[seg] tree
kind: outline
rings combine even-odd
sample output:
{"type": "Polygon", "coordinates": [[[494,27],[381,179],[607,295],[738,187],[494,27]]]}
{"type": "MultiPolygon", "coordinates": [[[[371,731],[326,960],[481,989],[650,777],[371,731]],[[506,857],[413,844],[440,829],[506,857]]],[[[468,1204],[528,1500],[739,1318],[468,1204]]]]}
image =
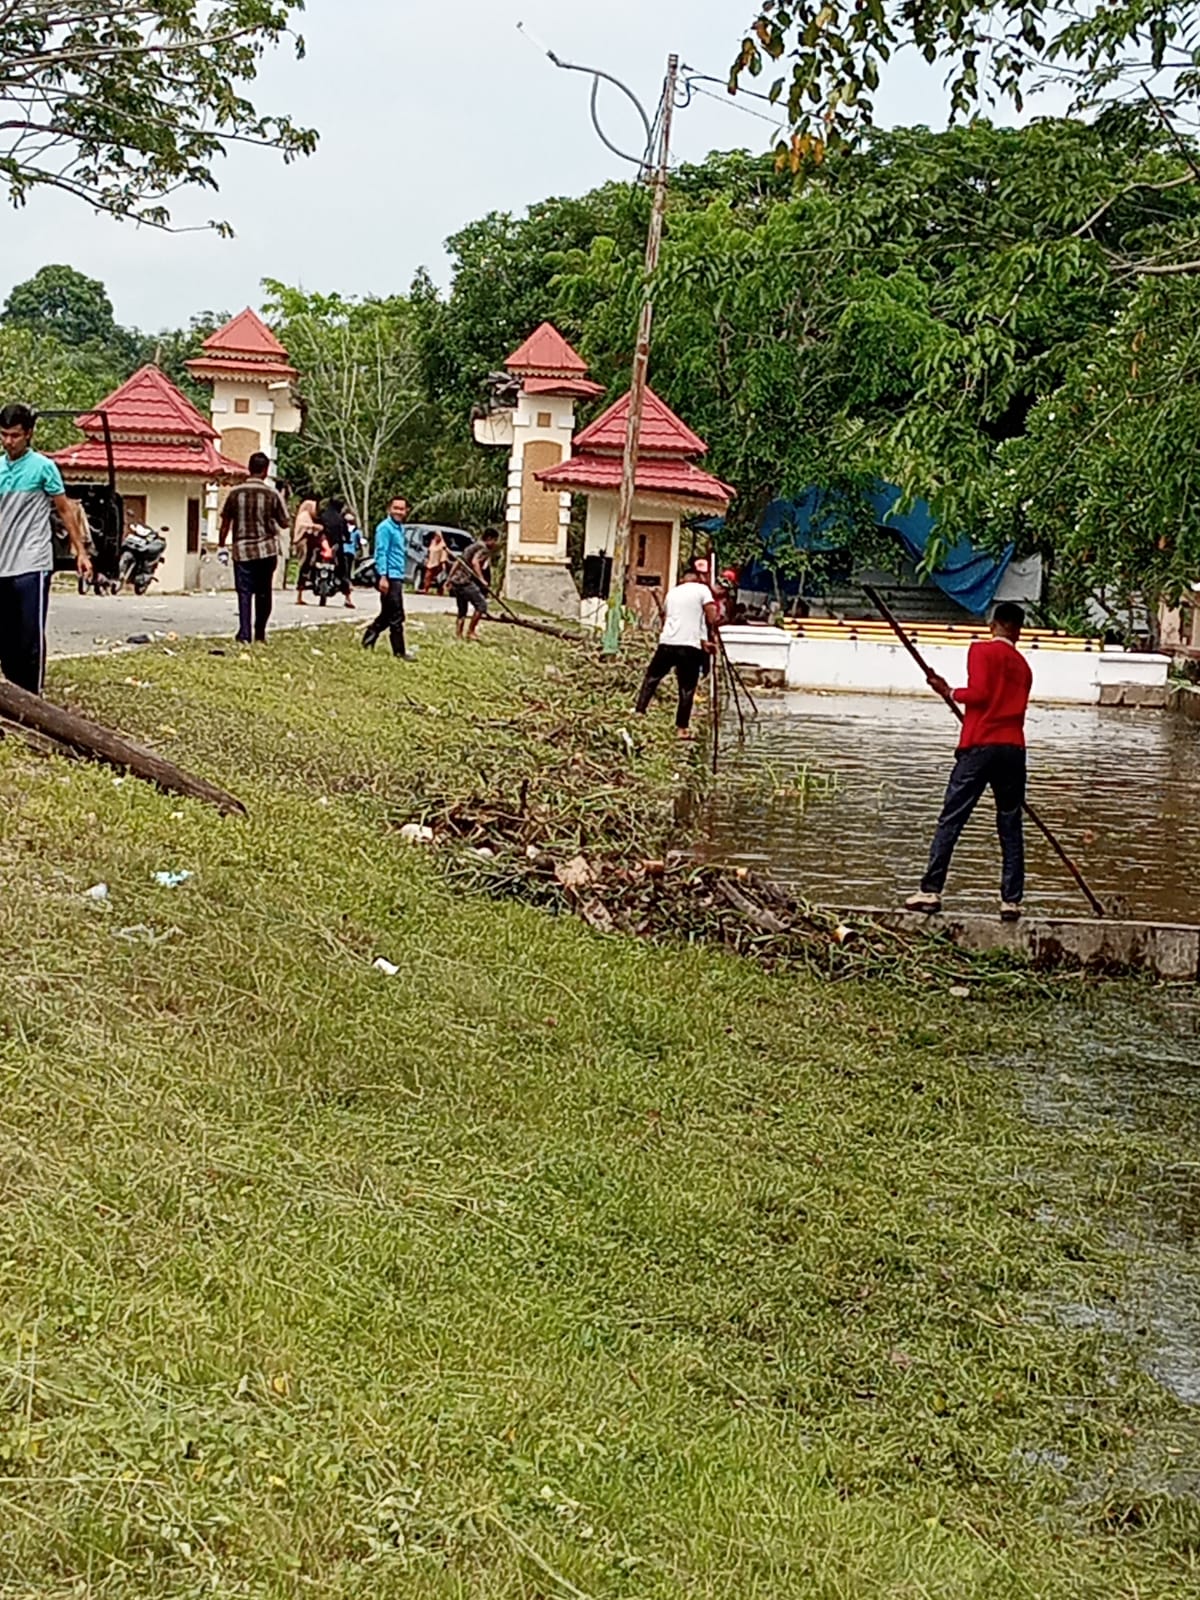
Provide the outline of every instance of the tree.
{"type": "Polygon", "coordinates": [[[287,442],[286,475],[303,473],[316,488],[340,490],[351,502],[362,526],[370,527],[381,508],[376,502],[376,485],[384,468],[406,458],[405,445],[413,447],[421,440],[426,407],[411,308],[405,299],[354,301],[335,295],[308,294],[267,279],[268,311],[301,375],[300,387],[305,419],[301,439],[287,442]]]}
{"type": "Polygon", "coordinates": [[[773,79],[767,98],[785,103],[798,132],[791,152],[798,161],[817,156],[872,122],[874,93],[890,58],[905,47],[918,50],[927,62],[945,64],[953,115],[972,115],[984,104],[1006,99],[1020,110],[1027,87],[1057,80],[1070,86],[1073,112],[1092,111],[1125,98],[1149,98],[1164,118],[1193,109],[1200,97],[1194,0],[1114,0],[1100,7],[1081,0],[862,0],[844,8],[835,0],[765,0],[731,70],[731,89],[790,57],[791,74],[773,79]]]}
{"type": "MultiPolygon", "coordinates": [[[[315,149],[316,135],[287,118],[260,114],[242,91],[255,79],[264,50],[291,34],[291,18],[303,0],[154,0],[150,3],[79,0],[66,7],[53,0],[13,0],[0,7],[0,182],[19,206],[38,188],[56,188],[108,214],[163,228],[170,227],[169,198],[186,186],[215,189],[214,160],[235,142],[277,148],[288,161],[315,149]]],[[[228,224],[213,221],[207,225],[229,233],[228,224]]]]}
{"type": "Polygon", "coordinates": [[[1,314],[4,322],[54,336],[68,345],[109,344],[115,342],[118,330],[112,305],[103,283],[87,277],[69,265],[45,265],[30,279],[15,286],[10,293],[1,314]]]}
{"type": "MultiPolygon", "coordinates": [[[[97,372],[73,359],[74,353],[52,336],[38,334],[25,327],[0,324],[0,406],[17,400],[29,404],[39,411],[65,410],[80,414],[91,406],[109,390],[97,384],[97,372]]],[[[36,444],[42,450],[54,450],[76,441],[80,437],[70,420],[58,419],[39,423],[36,444]]]]}

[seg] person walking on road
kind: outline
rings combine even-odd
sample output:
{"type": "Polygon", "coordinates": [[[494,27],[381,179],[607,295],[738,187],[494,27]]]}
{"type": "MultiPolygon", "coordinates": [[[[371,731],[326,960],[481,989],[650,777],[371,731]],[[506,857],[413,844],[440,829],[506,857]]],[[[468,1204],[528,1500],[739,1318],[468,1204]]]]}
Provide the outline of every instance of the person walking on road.
{"type": "Polygon", "coordinates": [[[345,547],[350,535],[350,521],[343,500],[332,497],[317,517],[318,529],[314,537],[314,556],[321,543],[322,533],[330,548],[336,564],[339,587],[346,609],[355,609],[345,555],[345,547]]]}
{"type": "Polygon", "coordinates": [[[408,550],[405,523],[409,507],[403,496],[397,496],[391,501],[388,514],[376,529],[373,552],[380,598],[379,616],[367,628],[363,637],[363,648],[372,649],[384,631],[388,630],[394,657],[406,659],[404,585],[408,569],[408,550]]]}
{"type": "Polygon", "coordinates": [[[456,638],[475,642],[480,621],[488,615],[487,596],[490,590],[492,558],[499,541],[499,532],[493,528],[485,529],[481,539],[468,546],[461,556],[452,558],[447,587],[456,600],[456,638]],[[473,612],[468,626],[468,608],[473,612]]]}
{"type": "Polygon", "coordinates": [[[646,713],[660,685],[671,672],[675,672],[678,688],[676,727],[680,740],[691,740],[690,725],[697,687],[708,658],[716,649],[717,605],[707,582],[707,562],[692,562],[680,582],[666,593],[664,619],[658,646],[647,669],[636,704],[637,714],[646,713]]]}
{"type": "Polygon", "coordinates": [[[277,490],[266,482],[270,467],[269,457],[256,451],[248,460],[248,479],[231,490],[222,509],[218,547],[223,550],[232,533],[234,571],[239,613],[238,644],[265,643],[268,623],[272,612],[274,577],[280,554],[280,538],[289,531],[290,521],[287,508],[277,490]]]}
{"type": "Polygon", "coordinates": [[[1025,882],[1023,819],[1027,774],[1025,719],[1032,686],[1032,670],[1017,648],[1026,615],[1020,606],[1002,602],[993,614],[990,640],[973,643],[968,654],[968,681],[966,687],[952,690],[944,678],[931,672],[928,685],[943,698],[966,707],[960,742],[920,890],[906,901],[906,909],[932,914],[941,911],[943,891],[956,844],[965,825],[987,787],[993,791],[1002,857],[1001,920],[1017,921],[1021,914],[1025,882]]]}
{"type": "Polygon", "coordinates": [[[303,592],[310,582],[312,565],[316,541],[320,531],[318,521],[319,501],[314,497],[309,497],[302,502],[297,512],[291,536],[292,551],[297,557],[299,564],[297,580],[297,605],[304,605],[303,592]]]}
{"type": "Polygon", "coordinates": [[[46,655],[46,629],[53,564],[52,512],[56,513],[67,531],[79,576],[86,581],[93,575],[85,540],[86,521],[78,504],[67,496],[59,468],[50,458],[31,449],[37,414],[25,404],[9,404],[0,409],[0,596],[0,671],[9,681],[34,694],[42,694],[46,655]]]}

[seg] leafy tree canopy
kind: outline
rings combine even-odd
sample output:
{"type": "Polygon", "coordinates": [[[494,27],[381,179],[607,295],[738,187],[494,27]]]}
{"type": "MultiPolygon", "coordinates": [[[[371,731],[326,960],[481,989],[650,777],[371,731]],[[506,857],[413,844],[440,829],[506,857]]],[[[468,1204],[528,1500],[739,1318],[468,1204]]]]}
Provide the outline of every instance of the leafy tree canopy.
{"type": "Polygon", "coordinates": [[[1087,0],[854,0],[764,0],[730,73],[733,88],[767,74],[768,99],[785,104],[798,133],[793,153],[804,159],[842,142],[873,122],[875,91],[892,56],[907,48],[946,68],[952,113],[967,116],[1000,99],[1020,108],[1030,87],[1056,81],[1070,86],[1073,112],[1092,111],[1130,97],[1150,100],[1165,118],[1191,113],[1200,99],[1200,43],[1193,0],[1114,0],[1099,6],[1087,0]]]}
{"type": "MultiPolygon", "coordinates": [[[[289,36],[302,54],[303,40],[292,35],[291,22],[304,0],[154,0],[150,3],[78,0],[65,7],[54,0],[13,0],[0,7],[0,184],[18,206],[40,187],[58,189],[101,211],[160,227],[170,227],[169,198],[185,186],[215,190],[214,161],[234,141],[277,148],[288,161],[315,149],[316,134],[289,119],[260,113],[244,92],[254,81],[263,52],[289,36]]],[[[225,222],[208,224],[227,233],[225,222]]]]}
{"type": "Polygon", "coordinates": [[[88,277],[67,265],[56,264],[42,267],[32,278],[15,286],[7,298],[1,315],[4,322],[54,336],[68,345],[112,344],[119,333],[112,304],[102,282],[88,277]]]}

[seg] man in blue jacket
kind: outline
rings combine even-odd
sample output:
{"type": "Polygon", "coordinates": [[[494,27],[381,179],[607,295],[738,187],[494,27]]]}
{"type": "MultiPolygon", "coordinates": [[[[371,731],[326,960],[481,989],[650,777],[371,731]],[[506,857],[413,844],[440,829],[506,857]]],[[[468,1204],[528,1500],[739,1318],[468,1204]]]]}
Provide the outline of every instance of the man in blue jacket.
{"type": "Polygon", "coordinates": [[[366,629],[363,639],[364,648],[372,649],[385,629],[389,631],[393,654],[401,659],[406,657],[405,634],[404,583],[408,566],[407,538],[404,524],[409,510],[406,500],[400,495],[391,501],[388,514],[376,529],[373,554],[378,576],[377,584],[381,603],[380,614],[366,629]]]}

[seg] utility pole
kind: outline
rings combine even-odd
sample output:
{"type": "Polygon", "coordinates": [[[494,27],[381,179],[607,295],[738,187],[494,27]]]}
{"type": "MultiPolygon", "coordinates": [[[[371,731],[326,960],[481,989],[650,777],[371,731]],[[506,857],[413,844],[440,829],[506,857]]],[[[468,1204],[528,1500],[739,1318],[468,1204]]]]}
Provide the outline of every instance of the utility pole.
{"type": "Polygon", "coordinates": [[[653,318],[654,281],[660,258],[668,185],[671,131],[679,64],[677,55],[672,54],[668,60],[662,112],[660,142],[655,173],[653,202],[646,250],[643,301],[634,359],[616,530],[612,558],[611,582],[603,641],[603,655],[614,658],[619,652],[628,552],[633,515],[640,437],[648,375],[653,318]]]}

